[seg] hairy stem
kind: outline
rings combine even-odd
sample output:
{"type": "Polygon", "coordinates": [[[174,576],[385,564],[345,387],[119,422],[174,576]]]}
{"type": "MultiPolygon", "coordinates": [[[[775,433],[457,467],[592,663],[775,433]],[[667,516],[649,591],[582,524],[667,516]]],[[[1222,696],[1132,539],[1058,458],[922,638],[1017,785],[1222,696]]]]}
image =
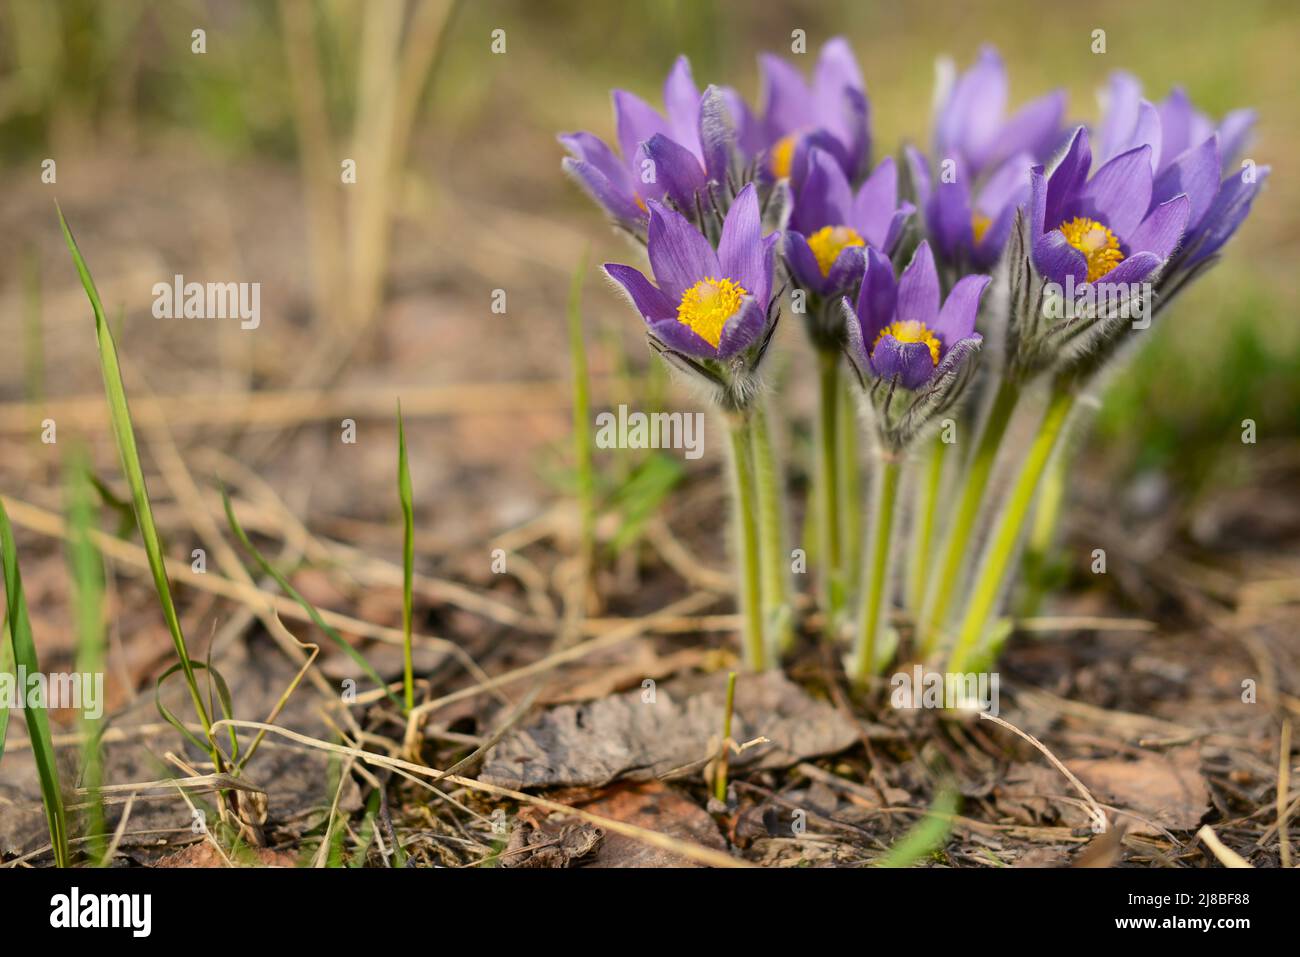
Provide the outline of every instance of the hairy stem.
{"type": "Polygon", "coordinates": [[[944,545],[940,554],[938,575],[931,580],[922,612],[917,624],[917,633],[922,656],[927,657],[935,650],[946,622],[951,605],[960,584],[960,574],[969,549],[971,538],[998,451],[1020,396],[1020,384],[1005,378],[999,386],[982,430],[978,443],[960,483],[961,496],[952,515],[944,545]]]}
{"type": "Polygon", "coordinates": [[[891,549],[901,463],[895,458],[882,458],[876,471],[871,519],[872,538],[863,585],[864,596],[853,662],[854,678],[861,685],[876,669],[880,635],[883,631],[888,602],[891,549]]]}
{"type": "Polygon", "coordinates": [[[763,613],[773,646],[779,651],[788,650],[794,639],[793,616],[785,541],[784,484],[778,466],[769,426],[765,402],[761,398],[753,406],[750,428],[757,500],[759,547],[761,569],[763,613]]]}
{"type": "Polygon", "coordinates": [[[1053,385],[1048,406],[1027,454],[996,523],[972,587],[957,639],[947,666],[948,672],[961,672],[983,633],[1005,583],[1007,573],[1012,563],[1024,524],[1039,484],[1061,436],[1076,399],[1076,391],[1068,380],[1057,380],[1053,385]]]}
{"type": "Polygon", "coordinates": [[[926,459],[923,481],[919,484],[912,538],[908,587],[908,608],[915,619],[920,617],[925,596],[926,576],[932,565],[931,552],[934,546],[934,536],[939,497],[941,490],[944,467],[947,460],[948,444],[937,438],[932,442],[926,459]]]}
{"type": "Polygon", "coordinates": [[[819,461],[817,473],[818,515],[820,525],[819,544],[822,565],[821,582],[826,623],[825,632],[828,638],[834,636],[837,622],[843,607],[844,591],[842,576],[840,528],[838,451],[837,446],[838,431],[837,422],[840,402],[839,389],[839,358],[837,353],[823,349],[819,354],[819,417],[817,438],[819,461]]]}
{"type": "Polygon", "coordinates": [[[734,516],[740,575],[738,602],[743,616],[743,645],[746,662],[752,671],[763,671],[766,667],[766,649],[763,630],[760,554],[757,515],[757,495],[750,434],[751,420],[747,413],[739,413],[729,423],[731,444],[734,516]]]}

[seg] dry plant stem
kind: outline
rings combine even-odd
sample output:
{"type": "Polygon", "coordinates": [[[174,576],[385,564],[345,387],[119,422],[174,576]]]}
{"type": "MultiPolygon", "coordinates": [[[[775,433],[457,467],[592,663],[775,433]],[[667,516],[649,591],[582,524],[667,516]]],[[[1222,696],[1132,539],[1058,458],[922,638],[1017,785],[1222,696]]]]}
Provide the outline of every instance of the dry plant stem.
{"type": "Polygon", "coordinates": [[[729,672],[724,715],[722,740],[720,749],[715,787],[715,796],[719,802],[725,803],[726,799],[729,752],[732,738],[732,721],[733,717],[736,676],[736,672],[729,672]]]}
{"type": "Polygon", "coordinates": [[[540,807],[551,812],[574,816],[609,830],[714,867],[746,867],[746,863],[723,852],[674,838],[664,834],[533,795],[450,774],[406,761],[309,737],[277,726],[234,719],[220,719],[216,724],[255,729],[262,729],[306,746],[356,759],[368,764],[452,783],[467,789],[540,807]]]}
{"type": "Polygon", "coordinates": [[[844,585],[842,579],[839,495],[839,473],[837,441],[839,431],[837,421],[840,407],[839,354],[831,350],[819,350],[818,357],[819,415],[817,432],[818,454],[817,483],[817,506],[823,606],[826,616],[826,637],[832,640],[843,607],[844,585]]]}
{"type": "Polygon", "coordinates": [[[877,670],[881,632],[887,627],[886,612],[889,601],[889,587],[893,529],[895,521],[898,487],[902,464],[893,454],[882,452],[875,472],[872,510],[870,514],[871,544],[863,585],[864,596],[853,660],[854,680],[863,685],[877,670]]]}
{"type": "Polygon", "coordinates": [[[767,667],[762,602],[762,588],[757,511],[758,507],[751,437],[752,420],[748,411],[728,415],[728,425],[731,447],[731,466],[733,490],[733,520],[739,571],[738,603],[744,619],[742,646],[746,663],[751,671],[762,671],[767,667]]]}
{"type": "Polygon", "coordinates": [[[938,574],[931,580],[917,628],[922,656],[927,657],[935,651],[945,626],[950,607],[961,583],[961,570],[969,550],[971,538],[998,451],[1020,396],[1021,388],[1018,382],[1005,377],[999,386],[982,429],[979,441],[959,483],[961,495],[950,519],[950,524],[940,557],[938,574]]]}
{"type": "Polygon", "coordinates": [[[981,557],[954,648],[948,662],[947,671],[961,673],[976,650],[1004,587],[1028,513],[1045,470],[1056,448],[1077,398],[1074,384],[1066,378],[1058,378],[1053,382],[1046,411],[1005,503],[992,529],[988,546],[981,557]]]}
{"type": "Polygon", "coordinates": [[[1290,719],[1284,719],[1282,724],[1276,805],[1278,818],[1277,827],[1279,841],[1281,866],[1285,869],[1291,869],[1291,850],[1287,824],[1287,802],[1289,797],[1292,725],[1290,719]]]}
{"type": "Polygon", "coordinates": [[[761,398],[754,404],[751,423],[752,452],[756,479],[764,620],[769,631],[767,645],[778,653],[785,651],[793,644],[794,634],[789,575],[786,562],[784,496],[784,485],[773,445],[765,401],[761,398]]]}

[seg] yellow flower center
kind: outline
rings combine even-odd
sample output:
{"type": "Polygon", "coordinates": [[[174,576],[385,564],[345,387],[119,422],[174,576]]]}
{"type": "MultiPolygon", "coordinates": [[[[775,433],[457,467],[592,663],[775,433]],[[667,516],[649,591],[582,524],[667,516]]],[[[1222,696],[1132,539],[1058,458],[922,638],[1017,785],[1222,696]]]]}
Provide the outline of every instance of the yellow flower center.
{"type": "Polygon", "coordinates": [[[823,276],[827,276],[842,250],[848,247],[858,247],[866,245],[865,241],[852,227],[842,226],[826,226],[812,234],[808,239],[809,246],[816,258],[823,276]]]}
{"type": "Polygon", "coordinates": [[[723,330],[727,321],[737,314],[748,292],[739,284],[728,278],[719,279],[708,277],[698,282],[683,293],[678,309],[678,321],[687,326],[716,349],[719,345],[723,330]]]}
{"type": "Polygon", "coordinates": [[[771,169],[774,176],[779,179],[789,177],[791,171],[796,143],[798,138],[796,134],[791,134],[782,138],[772,147],[770,157],[771,169]]]}
{"type": "Polygon", "coordinates": [[[976,245],[980,244],[992,223],[991,218],[975,211],[972,216],[972,224],[973,238],[976,245]]]}
{"type": "Polygon", "coordinates": [[[1117,239],[1108,227],[1094,220],[1082,217],[1076,217],[1058,227],[1070,246],[1083,253],[1087,262],[1087,282],[1094,282],[1115,268],[1124,258],[1117,239]]]}
{"type": "Polygon", "coordinates": [[[900,320],[892,323],[883,329],[877,336],[872,345],[873,352],[881,340],[888,334],[901,343],[910,343],[919,342],[927,344],[934,366],[938,365],[941,345],[939,339],[923,322],[915,320],[900,320]]]}

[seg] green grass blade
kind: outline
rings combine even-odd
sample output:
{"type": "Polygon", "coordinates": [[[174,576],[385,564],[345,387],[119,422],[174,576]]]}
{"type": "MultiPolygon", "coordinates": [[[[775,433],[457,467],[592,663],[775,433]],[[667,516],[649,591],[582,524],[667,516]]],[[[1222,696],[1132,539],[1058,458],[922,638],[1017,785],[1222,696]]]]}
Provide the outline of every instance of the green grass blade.
{"type": "MultiPolygon", "coordinates": [[[[158,599],[184,673],[199,720],[210,738],[210,721],[202,699],[167,577],[163,551],[153,516],[115,345],[94,281],[60,208],[58,214],[64,237],[93,311],[102,373],[113,432],[125,475],[131,490],[136,517],[158,599]]],[[[217,759],[215,746],[211,746],[215,762],[217,759]]]]}
{"type": "MultiPolygon", "coordinates": [[[[70,863],[66,814],[57,771],[56,760],[47,714],[44,707],[34,707],[29,703],[24,710],[35,763],[38,774],[56,866],[68,867],[70,863]]],[[[2,554],[7,610],[13,659],[16,666],[24,668],[29,675],[40,674],[40,668],[23,591],[15,541],[6,511],[0,502],[0,550],[2,554]]]]}
{"type": "Polygon", "coordinates": [[[250,540],[235,516],[228,492],[223,487],[222,495],[225,512],[229,526],[241,544],[252,556],[264,573],[274,579],[281,589],[303,608],[315,625],[319,628],[364,671],[398,708],[402,708],[402,703],[359,651],[352,646],[333,628],[324,621],[315,607],[300,594],[280,571],[274,568],[250,540]]]}
{"type": "Polygon", "coordinates": [[[952,827],[952,815],[956,813],[958,805],[958,792],[950,788],[941,791],[936,797],[929,812],[895,844],[877,866],[892,868],[906,868],[943,845],[952,827]]]}
{"type": "MultiPolygon", "coordinates": [[[[105,669],[104,587],[102,559],[89,535],[96,521],[92,500],[93,490],[88,477],[89,464],[84,448],[77,446],[69,458],[65,482],[68,535],[67,548],[73,588],[73,615],[77,642],[76,669],[81,674],[102,675],[105,669]]],[[[99,741],[103,723],[102,716],[97,719],[83,718],[81,730],[84,736],[82,785],[87,791],[90,801],[87,852],[93,861],[101,863],[106,843],[107,826],[99,790],[103,782],[103,772],[99,741]]]]}
{"type": "MultiPolygon", "coordinates": [[[[12,646],[9,636],[8,625],[7,605],[0,605],[0,676],[6,675],[15,676],[12,646]]],[[[0,696],[0,759],[3,759],[9,716],[6,696],[0,696]]]]}
{"type": "Polygon", "coordinates": [[[404,645],[404,691],[406,708],[408,712],[415,707],[412,647],[413,613],[413,585],[414,535],[413,498],[403,420],[399,399],[397,410],[399,449],[398,470],[398,489],[403,517],[403,623],[404,645]]]}

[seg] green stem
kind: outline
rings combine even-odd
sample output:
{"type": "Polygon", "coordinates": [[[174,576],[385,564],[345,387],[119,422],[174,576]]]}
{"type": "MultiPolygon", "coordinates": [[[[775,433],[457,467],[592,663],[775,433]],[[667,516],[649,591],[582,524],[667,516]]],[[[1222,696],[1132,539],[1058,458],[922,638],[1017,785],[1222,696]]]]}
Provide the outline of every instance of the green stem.
{"type": "Polygon", "coordinates": [[[1010,379],[1003,379],[995,396],[975,450],[960,484],[961,496],[954,511],[941,554],[938,576],[930,582],[922,614],[916,624],[922,657],[928,657],[935,650],[960,583],[960,574],[983,498],[1000,445],[1020,396],[1020,383],[1010,379]]]}
{"type": "Polygon", "coordinates": [[[842,581],[846,583],[860,581],[863,550],[861,468],[859,442],[859,424],[855,405],[854,386],[845,377],[841,377],[842,386],[839,391],[841,399],[838,422],[839,430],[840,499],[843,504],[842,549],[842,581]]]}
{"type": "Polygon", "coordinates": [[[839,355],[832,351],[824,350],[819,353],[819,422],[818,427],[819,465],[817,473],[818,515],[820,524],[819,547],[822,565],[821,578],[826,637],[833,639],[837,622],[843,607],[844,591],[842,577],[839,500],[838,488],[839,476],[837,449],[839,397],[839,355]]]}
{"type": "Polygon", "coordinates": [[[885,614],[888,604],[888,587],[892,540],[901,463],[895,458],[882,458],[875,476],[875,489],[871,516],[872,542],[863,586],[865,595],[853,661],[854,680],[861,685],[876,669],[880,635],[885,625],[885,614]]]}
{"type": "Polygon", "coordinates": [[[759,537],[757,526],[757,500],[749,415],[743,412],[736,415],[729,424],[732,461],[734,519],[736,523],[740,573],[739,603],[743,618],[743,645],[747,664],[753,672],[766,669],[766,651],[763,626],[759,537]]]}
{"type": "Polygon", "coordinates": [[[1068,450],[1063,450],[1051,459],[1035,507],[1023,562],[1025,589],[1018,607],[1020,617],[1029,617],[1037,613],[1054,576],[1049,566],[1067,486],[1070,461],[1068,450]]]}
{"type": "Polygon", "coordinates": [[[734,670],[728,674],[722,741],[715,784],[715,797],[719,802],[726,803],[728,769],[733,716],[736,678],[734,670]]]}
{"type": "Polygon", "coordinates": [[[939,495],[949,446],[937,437],[932,443],[927,457],[924,481],[920,483],[915,515],[908,587],[908,606],[914,618],[920,617],[925,596],[925,575],[931,564],[931,553],[933,546],[939,495]]]}
{"type": "Polygon", "coordinates": [[[761,398],[753,406],[750,433],[756,482],[762,588],[763,613],[774,647],[783,653],[794,643],[793,614],[785,541],[784,488],[777,462],[768,422],[766,404],[761,398]]]}
{"type": "Polygon", "coordinates": [[[992,532],[986,553],[982,557],[947,669],[951,673],[960,673],[977,645],[1005,583],[1028,512],[1034,500],[1039,483],[1057,445],[1076,399],[1073,382],[1059,378],[1053,384],[1049,402],[1039,427],[992,532]]]}

